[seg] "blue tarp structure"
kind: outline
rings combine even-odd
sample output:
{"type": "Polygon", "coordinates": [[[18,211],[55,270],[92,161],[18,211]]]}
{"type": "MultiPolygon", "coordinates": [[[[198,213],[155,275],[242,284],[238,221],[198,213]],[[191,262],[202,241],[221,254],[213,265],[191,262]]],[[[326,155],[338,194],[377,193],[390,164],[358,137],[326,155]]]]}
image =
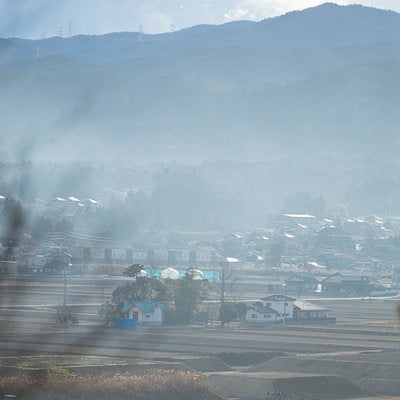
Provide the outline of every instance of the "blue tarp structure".
{"type": "Polygon", "coordinates": [[[136,327],[136,321],[135,319],[121,318],[116,318],[114,322],[116,327],[120,327],[131,328],[136,327]]]}

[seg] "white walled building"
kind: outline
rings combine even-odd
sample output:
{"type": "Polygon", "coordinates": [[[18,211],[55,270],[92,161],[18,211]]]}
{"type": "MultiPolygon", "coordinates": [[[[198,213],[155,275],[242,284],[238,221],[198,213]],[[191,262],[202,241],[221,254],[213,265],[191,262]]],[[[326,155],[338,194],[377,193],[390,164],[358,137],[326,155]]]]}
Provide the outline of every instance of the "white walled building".
{"type": "Polygon", "coordinates": [[[130,304],[125,304],[120,312],[128,319],[134,319],[138,325],[161,325],[164,321],[165,312],[169,310],[169,304],[164,302],[149,303],[145,302],[137,302],[130,304]]]}
{"type": "Polygon", "coordinates": [[[293,318],[294,312],[294,301],[297,299],[281,294],[276,294],[278,295],[273,295],[265,297],[261,299],[264,307],[269,307],[277,312],[276,321],[284,321],[287,319],[293,318]]]}
{"type": "Polygon", "coordinates": [[[319,305],[311,303],[307,301],[299,300],[280,294],[265,297],[261,299],[262,303],[260,302],[253,305],[247,309],[245,318],[246,322],[255,323],[270,323],[279,322],[284,323],[287,321],[298,321],[300,320],[304,322],[309,321],[332,322],[336,320],[335,317],[329,317],[328,315],[329,309],[319,305]]]}
{"type": "Polygon", "coordinates": [[[245,318],[247,322],[256,323],[273,323],[277,322],[277,316],[278,312],[274,310],[270,307],[266,307],[261,305],[252,305],[246,312],[246,316],[245,318]]]}

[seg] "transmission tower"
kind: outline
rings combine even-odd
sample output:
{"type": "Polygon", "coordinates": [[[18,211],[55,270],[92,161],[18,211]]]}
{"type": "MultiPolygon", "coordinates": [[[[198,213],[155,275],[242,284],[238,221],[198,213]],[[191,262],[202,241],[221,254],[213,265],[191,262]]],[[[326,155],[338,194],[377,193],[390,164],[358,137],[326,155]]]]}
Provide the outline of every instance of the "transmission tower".
{"type": "Polygon", "coordinates": [[[142,42],[143,40],[143,26],[141,23],[139,26],[138,34],[138,38],[139,42],[142,42]]]}

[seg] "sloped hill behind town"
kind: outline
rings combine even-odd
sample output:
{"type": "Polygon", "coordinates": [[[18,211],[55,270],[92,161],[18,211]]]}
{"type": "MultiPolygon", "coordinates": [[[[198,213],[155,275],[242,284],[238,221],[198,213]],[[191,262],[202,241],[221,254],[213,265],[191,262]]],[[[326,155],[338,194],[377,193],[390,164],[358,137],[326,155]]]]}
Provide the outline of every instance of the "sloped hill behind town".
{"type": "Polygon", "coordinates": [[[173,159],[181,161],[212,159],[264,159],[271,155],[303,152],[312,157],[329,152],[345,153],[358,152],[370,154],[378,143],[384,151],[392,154],[398,149],[395,134],[399,121],[395,106],[399,84],[400,14],[359,6],[340,7],[331,3],[259,22],[241,21],[218,26],[199,26],[172,33],[153,35],[126,32],[97,36],[56,37],[42,40],[2,39],[0,43],[1,131],[7,145],[2,151],[1,157],[61,159],[126,157],[147,160],[173,159]]]}

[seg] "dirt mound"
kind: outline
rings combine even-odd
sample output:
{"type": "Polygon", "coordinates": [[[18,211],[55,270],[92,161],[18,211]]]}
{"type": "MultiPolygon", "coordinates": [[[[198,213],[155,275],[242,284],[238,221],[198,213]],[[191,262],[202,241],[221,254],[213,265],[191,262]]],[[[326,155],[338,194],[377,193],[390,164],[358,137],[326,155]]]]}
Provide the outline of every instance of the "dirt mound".
{"type": "Polygon", "coordinates": [[[287,400],[285,399],[299,400],[306,399],[310,400],[314,399],[318,400],[323,399],[327,400],[352,398],[365,396],[367,393],[352,383],[342,377],[334,376],[325,376],[301,374],[277,373],[247,374],[248,373],[229,372],[231,373],[223,373],[207,375],[206,382],[212,385],[219,394],[226,397],[236,397],[245,400],[261,400],[270,399],[287,400]]]}
{"type": "Polygon", "coordinates": [[[199,357],[187,359],[182,360],[192,371],[207,372],[227,371],[231,371],[230,367],[218,358],[214,356],[208,357],[199,357]]]}
{"type": "MultiPolygon", "coordinates": [[[[393,380],[385,379],[362,379],[358,381],[357,380],[357,384],[362,387],[371,392],[381,395],[389,396],[391,395],[395,396],[395,395],[399,395],[400,391],[400,383],[398,379],[391,379],[393,380]]],[[[396,397],[396,400],[400,398],[396,397]]]]}
{"type": "Polygon", "coordinates": [[[282,393],[288,398],[293,399],[343,399],[362,396],[367,394],[362,389],[346,379],[338,376],[313,376],[309,377],[298,377],[277,379],[274,383],[275,392],[282,393]]]}
{"type": "Polygon", "coordinates": [[[392,363],[377,362],[372,358],[357,358],[353,361],[350,355],[347,359],[336,359],[328,357],[324,358],[319,357],[315,358],[297,357],[278,357],[247,369],[246,372],[252,373],[263,372],[290,372],[294,373],[298,372],[314,374],[334,375],[343,377],[373,393],[382,394],[400,394],[400,385],[397,380],[400,375],[400,365],[392,363]]]}
{"type": "Polygon", "coordinates": [[[217,353],[216,356],[225,363],[231,366],[247,366],[256,365],[269,360],[273,358],[286,355],[285,353],[279,352],[247,352],[241,352],[237,353],[231,352],[227,352],[223,353],[217,353]]]}
{"type": "Polygon", "coordinates": [[[400,375],[400,365],[368,362],[364,361],[338,360],[315,358],[279,357],[247,369],[246,372],[259,372],[278,371],[293,372],[316,373],[330,375],[339,375],[351,380],[366,379],[397,379],[400,375]]]}

